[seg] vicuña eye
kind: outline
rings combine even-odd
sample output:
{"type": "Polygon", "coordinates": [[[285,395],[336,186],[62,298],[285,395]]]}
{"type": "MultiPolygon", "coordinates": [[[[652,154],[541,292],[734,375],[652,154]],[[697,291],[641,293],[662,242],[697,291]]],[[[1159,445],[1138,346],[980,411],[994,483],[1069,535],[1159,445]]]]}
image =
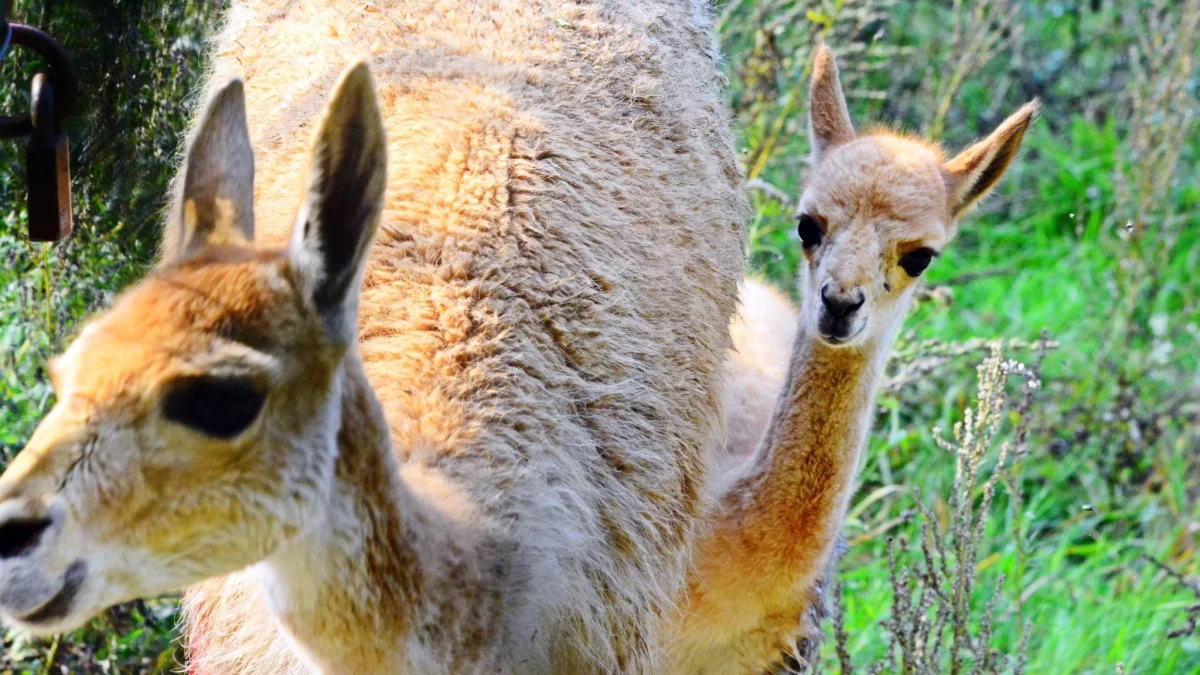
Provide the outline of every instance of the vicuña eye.
{"type": "Polygon", "coordinates": [[[919,248],[904,255],[899,259],[899,264],[911,278],[920,276],[930,264],[932,259],[939,254],[931,248],[919,248]]]}
{"type": "Polygon", "coordinates": [[[247,429],[257,418],[265,402],[266,394],[248,378],[200,376],[181,380],[175,383],[168,392],[163,403],[163,413],[166,419],[184,425],[208,435],[222,439],[234,438],[247,429]]]}
{"type": "Polygon", "coordinates": [[[803,246],[807,250],[811,250],[821,243],[823,236],[823,232],[819,225],[813,217],[807,214],[801,214],[798,218],[798,233],[803,246]]]}

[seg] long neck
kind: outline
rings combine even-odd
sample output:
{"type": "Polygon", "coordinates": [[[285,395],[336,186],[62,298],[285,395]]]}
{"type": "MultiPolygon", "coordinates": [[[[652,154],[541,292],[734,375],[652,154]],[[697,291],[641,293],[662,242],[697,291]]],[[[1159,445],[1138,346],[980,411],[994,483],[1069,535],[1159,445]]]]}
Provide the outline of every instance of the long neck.
{"type": "MultiPolygon", "coordinates": [[[[757,486],[751,499],[753,511],[774,514],[773,523],[788,523],[787,532],[804,532],[806,537],[836,537],[870,426],[874,399],[891,342],[890,334],[852,348],[835,348],[803,329],[794,342],[784,386],[760,446],[759,457],[750,479],[757,486]]],[[[768,548],[778,548],[779,555],[792,555],[792,546],[799,539],[776,534],[768,540],[768,548]]]]}
{"type": "MultiPolygon", "coordinates": [[[[873,402],[894,332],[900,321],[892,320],[875,340],[854,347],[834,348],[802,328],[795,338],[785,381],[757,453],[745,473],[726,490],[710,520],[710,529],[699,541],[689,582],[688,608],[678,630],[711,646],[717,656],[725,649],[743,653],[746,635],[794,634],[797,617],[806,616],[820,597],[818,586],[833,558],[856,471],[870,425],[873,402]]],[[[782,647],[769,636],[759,646],[763,652],[746,658],[776,659],[782,647]]],[[[701,649],[685,658],[709,662],[712,656],[701,649]]]]}
{"type": "Polygon", "coordinates": [[[759,449],[746,473],[725,493],[712,533],[702,545],[701,577],[728,565],[753,565],[769,582],[785,585],[811,583],[824,569],[836,544],[855,475],[870,426],[874,398],[894,335],[907,306],[901,305],[883,330],[863,344],[850,347],[833,347],[804,328],[799,329],[791,352],[787,375],[759,449]]]}
{"type": "Polygon", "coordinates": [[[270,609],[301,655],[322,673],[358,673],[392,672],[402,661],[402,652],[411,625],[410,610],[420,598],[425,579],[423,559],[436,552],[416,526],[425,510],[403,486],[389,446],[386,423],[355,357],[349,356],[345,367],[339,449],[334,482],[322,515],[304,533],[261,566],[270,609]],[[418,541],[426,548],[417,551],[418,541]]]}

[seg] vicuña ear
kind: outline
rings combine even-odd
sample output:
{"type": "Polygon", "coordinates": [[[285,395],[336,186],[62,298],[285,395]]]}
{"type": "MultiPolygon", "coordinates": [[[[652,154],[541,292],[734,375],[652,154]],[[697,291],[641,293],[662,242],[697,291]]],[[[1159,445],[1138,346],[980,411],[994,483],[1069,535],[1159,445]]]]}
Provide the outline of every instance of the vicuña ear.
{"type": "Polygon", "coordinates": [[[1035,99],[1003,121],[1001,125],[986,138],[963,151],[943,166],[943,173],[947,187],[950,212],[953,218],[957,218],[968,210],[996,185],[1016,155],[1026,130],[1036,116],[1039,105],[1035,99]]]}
{"type": "Polygon", "coordinates": [[[818,47],[813,66],[810,93],[809,118],[809,132],[814,163],[819,160],[829,149],[855,139],[855,133],[841,85],[833,53],[825,44],[818,47]]]}
{"type": "Polygon", "coordinates": [[[359,62],[344,73],[337,85],[315,137],[307,175],[308,185],[291,240],[290,255],[316,308],[323,316],[333,336],[348,343],[353,340],[360,283],[381,212],[386,182],[386,137],[370,71],[366,62],[359,62]]]}
{"type": "Polygon", "coordinates": [[[188,257],[208,245],[225,243],[246,244],[253,241],[254,233],[253,199],[254,159],[248,133],[243,86],[240,79],[234,79],[218,90],[208,103],[189,142],[185,157],[182,185],[172,222],[164,236],[164,252],[167,258],[188,257]]]}

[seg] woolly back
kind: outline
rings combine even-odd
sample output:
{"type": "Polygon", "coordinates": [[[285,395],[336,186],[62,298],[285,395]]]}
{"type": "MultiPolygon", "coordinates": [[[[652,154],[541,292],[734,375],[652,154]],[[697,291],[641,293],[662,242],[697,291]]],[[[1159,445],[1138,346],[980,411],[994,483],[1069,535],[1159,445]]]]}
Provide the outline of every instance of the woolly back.
{"type": "MultiPolygon", "coordinates": [[[[369,57],[388,138],[386,201],[359,308],[358,347],[370,383],[382,403],[405,477],[418,497],[444,505],[450,522],[466,531],[503,528],[518,545],[517,558],[572,587],[519,610],[573,624],[600,661],[654,651],[653,624],[679,598],[710,456],[722,444],[721,374],[742,266],[740,172],[723,107],[708,2],[652,0],[460,0],[344,2],[257,0],[233,4],[214,50],[213,84],[242,75],[254,154],[257,246],[282,246],[294,220],[312,129],[338,74],[353,58],[369,57]],[[601,612],[576,615],[563,599],[601,612]]],[[[167,232],[166,250],[179,243],[167,232]]]]}

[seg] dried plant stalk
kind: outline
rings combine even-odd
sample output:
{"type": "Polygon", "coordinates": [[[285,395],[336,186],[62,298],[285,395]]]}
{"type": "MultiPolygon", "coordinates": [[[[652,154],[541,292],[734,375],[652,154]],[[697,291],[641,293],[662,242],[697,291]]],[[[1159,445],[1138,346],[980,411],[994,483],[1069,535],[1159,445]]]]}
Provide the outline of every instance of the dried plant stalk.
{"type": "Polygon", "coordinates": [[[1150,224],[1167,225],[1174,215],[1169,194],[1179,155],[1194,129],[1198,104],[1189,90],[1189,82],[1196,67],[1195,57],[1200,44],[1200,0],[1155,0],[1149,11],[1135,3],[1126,3],[1124,19],[1139,37],[1138,45],[1131,49],[1130,58],[1134,83],[1129,89],[1129,130],[1124,142],[1122,161],[1118,162],[1116,183],[1119,211],[1125,215],[1128,234],[1139,238],[1150,224]]]}
{"type": "Polygon", "coordinates": [[[763,127],[762,139],[746,162],[749,179],[758,179],[783,140],[795,134],[805,100],[813,47],[823,41],[835,46],[843,69],[840,75],[849,99],[884,99],[887,91],[872,86],[871,81],[891,79],[886,75],[902,52],[901,48],[884,41],[886,27],[899,0],[810,0],[806,2],[767,0],[756,4],[753,12],[747,12],[741,2],[728,2],[719,22],[720,31],[730,41],[744,40],[752,32],[754,45],[748,57],[736,66],[736,78],[745,84],[743,95],[733,104],[745,127],[763,127]]]}
{"type": "MultiPolygon", "coordinates": [[[[1034,393],[1040,389],[1039,369],[1004,357],[1002,340],[989,343],[989,356],[977,367],[978,391],[974,405],[968,408],[948,439],[937,429],[933,430],[938,446],[955,457],[955,475],[949,499],[950,521],[944,531],[918,491],[913,494],[920,533],[915,542],[903,537],[888,541],[888,566],[894,602],[885,626],[890,635],[888,656],[870,667],[869,672],[890,672],[908,675],[986,675],[1023,672],[1029,628],[1022,622],[1016,652],[1004,655],[991,645],[996,614],[1005,582],[1002,574],[995,582],[995,588],[982,609],[977,609],[979,561],[988,544],[986,527],[998,486],[1005,486],[1011,500],[1019,501],[1019,483],[1010,477],[1012,462],[1025,454],[1028,421],[1034,393]],[[1013,379],[1021,384],[1021,395],[1013,402],[1007,384],[1013,379]],[[1005,422],[1011,417],[1017,421],[1010,429],[1005,422]]],[[[839,598],[833,608],[837,653],[842,674],[853,673],[839,598]]],[[[1035,344],[1040,360],[1051,343],[1044,337],[1035,344]]],[[[1020,593],[1015,600],[1020,617],[1020,593]]]]}
{"type": "Polygon", "coordinates": [[[925,110],[931,111],[926,127],[926,133],[933,138],[940,138],[951,106],[963,84],[972,76],[1019,38],[1023,27],[1016,19],[1021,5],[1017,0],[954,0],[951,15],[951,36],[945,47],[944,58],[930,59],[923,86],[925,93],[925,110]]]}

